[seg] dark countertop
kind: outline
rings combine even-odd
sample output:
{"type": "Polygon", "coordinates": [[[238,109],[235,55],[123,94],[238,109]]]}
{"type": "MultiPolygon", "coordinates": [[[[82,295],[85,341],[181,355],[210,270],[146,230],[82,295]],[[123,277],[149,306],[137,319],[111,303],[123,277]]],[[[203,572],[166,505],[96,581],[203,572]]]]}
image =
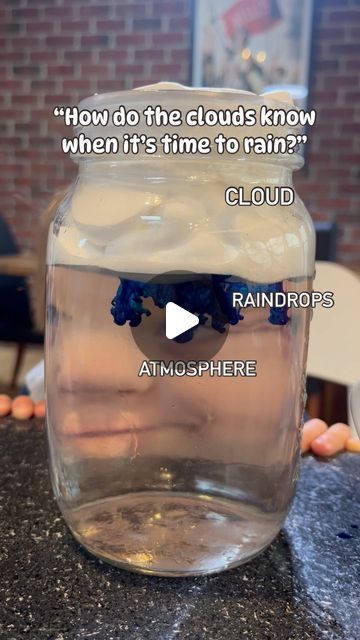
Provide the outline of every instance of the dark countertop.
{"type": "Polygon", "coordinates": [[[40,428],[31,430],[4,418],[0,423],[0,639],[7,640],[29,638],[33,640],[71,640],[87,638],[103,640],[243,640],[292,639],[360,640],[359,558],[360,540],[359,488],[360,484],[360,455],[343,454],[327,462],[308,457],[303,460],[296,498],[282,533],[262,555],[242,567],[211,577],[176,579],[148,577],[129,573],[104,564],[87,554],[71,536],[53,498],[48,477],[45,438],[40,428]]]}

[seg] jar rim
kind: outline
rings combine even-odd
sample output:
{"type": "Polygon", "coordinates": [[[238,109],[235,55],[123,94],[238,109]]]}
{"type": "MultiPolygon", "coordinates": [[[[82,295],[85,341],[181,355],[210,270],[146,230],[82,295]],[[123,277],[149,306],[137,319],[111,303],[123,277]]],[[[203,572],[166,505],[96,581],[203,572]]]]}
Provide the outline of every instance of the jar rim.
{"type": "MultiPolygon", "coordinates": [[[[300,153],[270,153],[271,149],[267,147],[263,153],[255,154],[244,151],[242,147],[242,140],[247,136],[258,138],[266,142],[275,135],[284,138],[288,135],[300,133],[301,127],[298,123],[290,124],[283,112],[300,111],[294,105],[290,95],[285,91],[271,92],[258,95],[244,90],[220,88],[189,87],[175,83],[160,83],[125,91],[99,94],[86,98],[79,103],[79,110],[108,110],[108,123],[101,128],[107,136],[118,138],[129,131],[154,136],[156,140],[169,131],[167,124],[154,125],[154,120],[150,126],[140,116],[149,105],[168,111],[177,110],[183,114],[180,124],[171,130],[181,136],[198,138],[203,137],[211,139],[220,133],[238,138],[241,144],[238,156],[230,155],[230,160],[246,160],[250,156],[257,155],[254,161],[284,165],[293,169],[299,169],[303,164],[303,159],[300,153]],[[138,111],[138,125],[129,127],[125,122],[126,118],[120,123],[113,120],[115,113],[120,107],[138,111]],[[280,112],[279,124],[265,123],[261,122],[261,111],[263,106],[280,112]],[[196,119],[190,123],[185,116],[189,111],[203,109],[204,120],[196,119]],[[208,122],[206,115],[214,115],[213,111],[223,114],[214,122],[208,122]]],[[[89,124],[85,128],[87,137],[97,137],[98,125],[89,124]]],[[[190,160],[189,154],[173,156],[167,153],[166,161],[177,161],[190,160]]],[[[136,154],[136,158],[145,157],[149,160],[157,156],[157,151],[146,154],[141,148],[136,154]]],[[[80,157],[75,153],[73,159],[90,160],[92,155],[80,157]]],[[[213,162],[224,160],[224,153],[215,160],[215,154],[211,154],[213,162]]],[[[77,125],[74,132],[78,135],[84,130],[81,125],[77,125]]],[[[198,158],[206,161],[206,153],[198,158]]],[[[201,152],[190,154],[192,159],[201,152]]],[[[125,155],[125,159],[129,161],[129,155],[125,155]]],[[[123,153],[118,153],[117,157],[121,157],[123,153]]]]}
{"type": "Polygon", "coordinates": [[[228,107],[234,106],[239,103],[239,98],[249,105],[259,106],[270,103],[275,107],[288,109],[292,108],[297,109],[287,91],[271,91],[258,94],[246,90],[221,87],[193,87],[171,82],[160,82],[155,84],[138,87],[128,90],[123,90],[98,94],[96,93],[81,100],[78,106],[79,109],[104,109],[121,104],[125,106],[130,105],[140,105],[144,102],[157,104],[160,95],[164,105],[174,104],[180,106],[184,103],[188,103],[190,108],[203,103],[196,98],[208,99],[212,102],[210,106],[214,106],[218,100],[222,104],[224,100],[229,103],[228,107]]]}
{"type": "Polygon", "coordinates": [[[293,171],[300,170],[304,165],[304,158],[300,153],[275,155],[262,155],[240,156],[235,157],[229,156],[225,158],[216,154],[212,155],[210,159],[203,156],[194,156],[190,158],[187,156],[165,156],[162,154],[157,154],[149,155],[140,153],[133,157],[120,154],[116,156],[77,155],[72,153],[71,159],[79,165],[105,165],[114,167],[118,164],[121,166],[131,163],[139,167],[139,164],[150,165],[155,162],[162,162],[165,164],[179,163],[183,164],[186,162],[190,172],[190,167],[197,163],[203,166],[207,163],[212,166],[218,164],[223,166],[227,164],[232,167],[236,166],[240,167],[244,165],[256,164],[257,165],[264,165],[278,169],[283,168],[293,171]]]}

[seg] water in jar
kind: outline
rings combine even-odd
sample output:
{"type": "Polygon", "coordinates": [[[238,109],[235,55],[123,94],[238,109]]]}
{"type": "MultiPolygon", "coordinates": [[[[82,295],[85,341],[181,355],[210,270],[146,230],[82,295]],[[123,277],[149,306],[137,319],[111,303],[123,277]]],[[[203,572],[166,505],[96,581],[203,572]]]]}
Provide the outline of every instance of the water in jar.
{"type": "MultiPolygon", "coordinates": [[[[246,308],[241,321],[229,326],[228,336],[216,356],[217,360],[258,360],[257,376],[253,378],[221,377],[150,377],[137,375],[146,356],[136,345],[129,322],[119,325],[114,320],[112,303],[121,283],[129,279],[129,275],[91,266],[57,265],[48,268],[47,376],[49,437],[54,488],[61,508],[74,535],[89,551],[116,565],[141,572],[173,576],[216,572],[248,560],[268,545],[279,531],[291,501],[297,473],[299,438],[304,399],[304,365],[306,356],[309,310],[290,308],[286,324],[269,322],[269,308],[246,308]]],[[[279,283],[284,291],[307,291],[312,287],[309,277],[298,277],[279,283]]],[[[196,329],[207,339],[212,330],[207,322],[196,329]]],[[[144,304],[152,313],[156,311],[155,301],[149,297],[144,304]]],[[[180,347],[168,340],[169,358],[180,347]]],[[[136,277],[147,281],[154,274],[136,277]]],[[[247,282],[238,274],[239,282],[246,286],[247,282]]]]}

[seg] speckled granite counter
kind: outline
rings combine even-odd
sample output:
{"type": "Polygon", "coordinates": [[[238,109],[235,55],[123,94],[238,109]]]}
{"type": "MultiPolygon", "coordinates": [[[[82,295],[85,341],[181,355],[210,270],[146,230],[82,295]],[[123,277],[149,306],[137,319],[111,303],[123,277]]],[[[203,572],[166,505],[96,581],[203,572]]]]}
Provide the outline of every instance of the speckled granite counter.
{"type": "Polygon", "coordinates": [[[344,454],[329,462],[321,462],[309,457],[304,460],[296,498],[283,532],[267,551],[250,563],[232,571],[208,578],[184,579],[153,578],[127,573],[101,563],[82,550],[69,533],[53,499],[48,477],[45,439],[41,430],[18,431],[9,419],[0,421],[0,540],[0,639],[7,640],[29,638],[33,640],[71,640],[87,638],[105,640],[239,640],[296,639],[358,640],[360,636],[359,560],[360,538],[359,490],[360,484],[360,456],[344,454]]]}

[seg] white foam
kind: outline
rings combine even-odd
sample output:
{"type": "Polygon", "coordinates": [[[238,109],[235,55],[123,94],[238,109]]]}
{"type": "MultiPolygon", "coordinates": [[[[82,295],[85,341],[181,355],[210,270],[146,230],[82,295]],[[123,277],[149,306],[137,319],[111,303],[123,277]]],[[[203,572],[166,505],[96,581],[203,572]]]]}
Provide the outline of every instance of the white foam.
{"type": "MultiPolygon", "coordinates": [[[[301,202],[297,201],[293,206],[229,207],[222,201],[220,208],[212,190],[200,202],[188,196],[170,197],[159,197],[149,213],[149,199],[146,195],[142,208],[134,193],[138,206],[132,209],[130,218],[126,218],[125,209],[120,208],[118,223],[100,227],[91,216],[96,213],[96,208],[89,207],[89,222],[76,225],[77,209],[71,206],[73,221],[67,227],[65,222],[54,241],[51,261],[58,264],[95,266],[119,272],[152,273],[181,270],[222,273],[236,275],[258,282],[270,282],[293,277],[312,275],[314,244],[312,224],[301,202]]],[[[111,209],[114,205],[114,200],[125,203],[133,199],[128,189],[123,201],[123,189],[112,188],[104,197],[102,205],[111,209]]],[[[84,188],[84,201],[79,196],[76,201],[82,212],[84,204],[92,199],[84,188]]],[[[224,193],[225,185],[217,184],[215,195],[224,193]]]]}

